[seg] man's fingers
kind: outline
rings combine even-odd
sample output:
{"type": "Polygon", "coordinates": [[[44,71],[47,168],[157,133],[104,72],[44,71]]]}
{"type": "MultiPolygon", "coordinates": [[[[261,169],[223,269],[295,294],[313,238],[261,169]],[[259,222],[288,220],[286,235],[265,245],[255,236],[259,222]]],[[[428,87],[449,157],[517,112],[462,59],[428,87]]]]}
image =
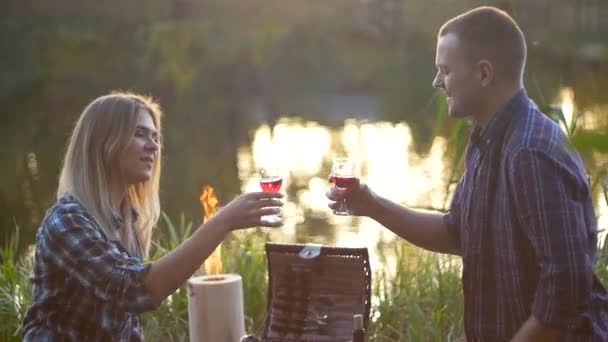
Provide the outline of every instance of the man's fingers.
{"type": "Polygon", "coordinates": [[[342,198],[343,193],[341,193],[339,189],[333,188],[333,189],[327,192],[326,194],[327,198],[333,201],[336,201],[342,198]]]}

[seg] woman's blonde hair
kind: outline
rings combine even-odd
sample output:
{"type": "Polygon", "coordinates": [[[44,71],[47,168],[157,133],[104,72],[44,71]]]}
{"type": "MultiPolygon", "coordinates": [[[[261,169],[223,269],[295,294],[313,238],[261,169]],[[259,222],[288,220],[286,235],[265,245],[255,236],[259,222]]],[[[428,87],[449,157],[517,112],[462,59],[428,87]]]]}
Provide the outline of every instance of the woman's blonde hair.
{"type": "Polygon", "coordinates": [[[75,197],[97,221],[101,229],[108,238],[120,238],[116,229],[115,212],[112,206],[109,190],[109,183],[113,170],[115,170],[121,154],[133,136],[135,131],[139,113],[144,110],[151,115],[158,134],[159,147],[154,161],[151,180],[129,185],[127,191],[127,201],[139,214],[135,225],[136,237],[128,230],[121,240],[132,254],[136,251],[138,240],[144,256],[148,254],[152,230],[158,220],[160,212],[159,195],[160,162],[161,158],[161,108],[152,98],[132,93],[114,92],[97,98],[86,107],[77,122],[69,142],[65,156],[57,193],[58,197],[68,193],[75,197]]]}

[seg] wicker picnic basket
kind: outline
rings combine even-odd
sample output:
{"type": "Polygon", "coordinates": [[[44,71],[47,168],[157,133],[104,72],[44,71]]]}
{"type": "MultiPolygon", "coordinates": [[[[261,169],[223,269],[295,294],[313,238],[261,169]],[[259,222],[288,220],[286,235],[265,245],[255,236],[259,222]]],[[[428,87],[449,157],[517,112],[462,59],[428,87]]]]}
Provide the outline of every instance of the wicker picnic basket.
{"type": "Polygon", "coordinates": [[[360,313],[363,317],[364,329],[368,326],[371,302],[371,273],[367,248],[344,248],[315,245],[267,243],[266,248],[269,276],[268,299],[264,325],[260,340],[265,342],[349,342],[353,336],[353,316],[360,313]]]}

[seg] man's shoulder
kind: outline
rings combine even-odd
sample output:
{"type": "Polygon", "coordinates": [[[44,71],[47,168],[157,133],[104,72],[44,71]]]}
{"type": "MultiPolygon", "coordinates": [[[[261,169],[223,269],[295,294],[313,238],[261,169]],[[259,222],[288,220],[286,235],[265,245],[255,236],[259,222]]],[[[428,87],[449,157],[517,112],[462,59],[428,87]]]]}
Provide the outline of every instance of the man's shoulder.
{"type": "Polygon", "coordinates": [[[560,126],[554,121],[542,112],[534,105],[522,119],[516,122],[511,133],[505,140],[503,151],[508,166],[512,167],[522,160],[531,160],[531,159],[548,162],[572,174],[580,175],[584,175],[584,167],[580,156],[560,126]]]}
{"type": "Polygon", "coordinates": [[[534,152],[550,155],[560,155],[571,149],[571,147],[567,137],[557,123],[539,110],[532,101],[529,110],[514,123],[513,128],[505,139],[504,149],[510,154],[516,153],[520,151],[536,151],[534,152]]]}

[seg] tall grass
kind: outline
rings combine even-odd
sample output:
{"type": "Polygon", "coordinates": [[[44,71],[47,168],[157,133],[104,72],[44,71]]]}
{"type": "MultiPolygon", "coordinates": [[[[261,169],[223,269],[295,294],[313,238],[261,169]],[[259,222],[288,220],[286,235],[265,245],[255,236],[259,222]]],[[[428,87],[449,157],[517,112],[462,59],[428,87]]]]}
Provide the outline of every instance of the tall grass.
{"type": "MultiPolygon", "coordinates": [[[[411,341],[423,336],[425,340],[446,340],[442,337],[461,334],[462,303],[458,271],[450,260],[424,253],[412,260],[411,254],[405,255],[407,244],[399,242],[392,245],[398,266],[394,271],[383,270],[374,276],[374,301],[370,335],[376,341],[411,341]]],[[[264,245],[269,235],[263,230],[252,231],[235,233],[222,244],[223,272],[241,274],[243,281],[246,321],[247,333],[259,333],[262,327],[266,306],[268,279],[264,245]]],[[[17,238],[3,249],[0,280],[0,318],[3,322],[0,336],[2,341],[20,341],[20,326],[25,310],[31,301],[31,288],[28,276],[31,269],[31,256],[25,256],[17,260],[16,252],[17,238]]],[[[187,291],[185,285],[167,298],[157,310],[144,314],[142,318],[146,339],[150,341],[188,341],[187,291]]],[[[149,259],[155,260],[174,248],[191,233],[192,225],[181,216],[177,222],[172,221],[164,214],[149,259]]],[[[382,261],[387,257],[381,254],[382,261]]]]}
{"type": "Polygon", "coordinates": [[[222,246],[222,259],[225,273],[237,273],[242,277],[244,298],[245,303],[246,329],[249,333],[259,333],[262,326],[266,309],[267,298],[268,280],[267,267],[265,253],[265,244],[269,239],[269,234],[264,230],[260,230],[237,232],[224,242],[222,246]]]}
{"type": "Polygon", "coordinates": [[[17,225],[14,233],[0,252],[0,340],[8,342],[13,341],[21,341],[21,323],[28,305],[31,303],[31,284],[29,280],[29,275],[31,268],[31,258],[23,257],[18,257],[17,252],[19,241],[19,228],[17,225]]]}
{"type": "MultiPolygon", "coordinates": [[[[261,230],[246,233],[238,232],[232,234],[227,240],[222,243],[222,260],[224,273],[236,273],[242,276],[246,321],[246,330],[253,333],[258,331],[262,324],[266,306],[267,277],[264,244],[268,239],[268,235],[261,230]]],[[[152,341],[183,341],[188,340],[188,307],[186,286],[183,286],[165,300],[156,311],[144,314],[142,319],[146,338],[152,341]]],[[[175,223],[164,213],[152,247],[150,260],[155,260],[175,248],[191,234],[192,228],[192,223],[186,221],[183,215],[180,216],[179,222],[175,223]]]]}
{"type": "Polygon", "coordinates": [[[460,260],[455,257],[422,251],[408,243],[401,240],[382,245],[378,246],[380,264],[388,265],[384,250],[391,249],[397,261],[394,269],[383,267],[376,272],[372,288],[373,298],[372,318],[369,332],[369,341],[451,341],[463,335],[463,300],[460,276],[460,260]]]}
{"type": "MultiPolygon", "coordinates": [[[[396,268],[380,267],[373,276],[372,301],[372,311],[369,329],[369,341],[453,341],[463,336],[463,301],[460,277],[460,266],[458,258],[423,252],[403,241],[396,241],[378,246],[380,264],[387,265],[389,252],[395,261],[396,268]]],[[[239,273],[243,279],[246,321],[247,333],[258,333],[262,327],[266,307],[267,273],[264,245],[269,236],[262,230],[233,233],[223,244],[222,256],[225,273],[239,273]]],[[[18,234],[18,228],[14,237],[2,250],[0,263],[0,341],[20,341],[20,326],[25,310],[31,301],[31,288],[28,276],[31,269],[31,253],[17,258],[16,250],[18,234]]],[[[187,291],[183,286],[163,302],[157,310],[144,314],[142,318],[146,339],[150,341],[188,341],[187,291]]],[[[182,215],[176,223],[164,215],[157,234],[150,259],[155,260],[178,245],[191,233],[192,225],[182,215]]],[[[608,247],[605,243],[598,251],[597,275],[604,284],[608,283],[608,247]]]]}
{"type": "MultiPolygon", "coordinates": [[[[188,341],[188,299],[186,286],[182,286],[176,291],[163,301],[157,310],[146,313],[142,316],[142,320],[144,332],[146,339],[152,341],[188,341]]],[[[155,238],[152,243],[150,254],[150,261],[154,261],[174,249],[190,235],[192,227],[191,223],[186,221],[184,215],[182,214],[177,225],[163,212],[161,222],[158,229],[155,233],[155,238]]]]}

